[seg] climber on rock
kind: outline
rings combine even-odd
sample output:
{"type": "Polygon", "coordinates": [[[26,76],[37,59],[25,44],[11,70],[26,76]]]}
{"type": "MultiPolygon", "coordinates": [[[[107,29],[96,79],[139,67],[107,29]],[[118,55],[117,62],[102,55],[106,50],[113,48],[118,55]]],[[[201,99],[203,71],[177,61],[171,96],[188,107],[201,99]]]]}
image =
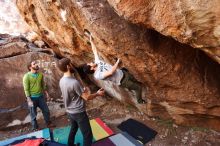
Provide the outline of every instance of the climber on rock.
{"type": "Polygon", "coordinates": [[[95,79],[102,80],[107,80],[112,82],[115,84],[120,86],[124,88],[128,88],[130,90],[134,90],[136,94],[136,98],[138,103],[143,104],[147,102],[143,99],[142,98],[142,87],[141,83],[136,80],[133,76],[133,75],[129,73],[127,69],[118,69],[118,66],[120,62],[120,60],[119,58],[113,66],[101,60],[100,61],[96,47],[93,42],[91,34],[87,32],[89,35],[93,53],[95,57],[95,62],[88,63],[83,65],[82,67],[84,72],[87,74],[93,74],[95,79]]]}

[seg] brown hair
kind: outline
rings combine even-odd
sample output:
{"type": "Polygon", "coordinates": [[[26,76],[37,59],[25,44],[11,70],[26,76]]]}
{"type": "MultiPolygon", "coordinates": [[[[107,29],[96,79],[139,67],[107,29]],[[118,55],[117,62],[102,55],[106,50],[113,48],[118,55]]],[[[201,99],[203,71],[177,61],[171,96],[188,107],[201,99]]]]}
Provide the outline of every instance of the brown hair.
{"type": "Polygon", "coordinates": [[[87,64],[83,64],[82,67],[82,68],[84,72],[84,73],[89,74],[93,74],[94,72],[94,70],[91,70],[91,66],[87,64]]]}
{"type": "Polygon", "coordinates": [[[71,60],[67,58],[63,58],[57,62],[57,66],[59,69],[60,70],[63,72],[67,72],[68,70],[67,65],[70,65],[71,61],[71,60]]]}
{"type": "Polygon", "coordinates": [[[30,68],[33,61],[29,61],[31,62],[28,62],[27,67],[28,71],[32,70],[30,68]]]}

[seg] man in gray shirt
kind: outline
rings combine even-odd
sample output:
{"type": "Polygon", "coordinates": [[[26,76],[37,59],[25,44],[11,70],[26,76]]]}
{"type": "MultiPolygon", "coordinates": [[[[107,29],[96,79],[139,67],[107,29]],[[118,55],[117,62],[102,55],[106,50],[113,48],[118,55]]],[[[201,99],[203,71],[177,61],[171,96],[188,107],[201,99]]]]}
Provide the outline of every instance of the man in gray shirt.
{"type": "Polygon", "coordinates": [[[79,127],[83,135],[83,146],[91,146],[92,142],[92,133],[89,121],[89,119],[86,112],[85,105],[85,100],[90,100],[98,96],[102,96],[104,95],[104,91],[103,89],[99,89],[96,93],[91,94],[89,89],[88,88],[84,88],[81,84],[76,78],[71,75],[73,74],[75,70],[72,64],[71,63],[70,59],[66,58],[62,58],[64,59],[59,60],[57,64],[58,68],[64,73],[63,77],[60,79],[60,83],[59,83],[66,110],[67,113],[71,122],[71,128],[68,140],[68,146],[74,146],[74,142],[76,131],[77,133],[77,131],[79,127]]]}
{"type": "Polygon", "coordinates": [[[93,42],[92,37],[90,34],[90,42],[92,46],[92,50],[94,54],[95,60],[95,62],[88,63],[83,65],[83,67],[82,67],[85,73],[90,74],[94,74],[94,78],[98,79],[99,80],[107,80],[113,82],[113,83],[122,87],[127,88],[130,90],[134,90],[136,92],[136,96],[137,102],[141,104],[146,103],[144,99],[142,99],[142,87],[141,83],[136,80],[133,76],[133,75],[129,73],[127,69],[118,69],[118,65],[120,61],[120,59],[118,59],[116,63],[113,66],[99,59],[98,53],[96,47],[93,42]]]}

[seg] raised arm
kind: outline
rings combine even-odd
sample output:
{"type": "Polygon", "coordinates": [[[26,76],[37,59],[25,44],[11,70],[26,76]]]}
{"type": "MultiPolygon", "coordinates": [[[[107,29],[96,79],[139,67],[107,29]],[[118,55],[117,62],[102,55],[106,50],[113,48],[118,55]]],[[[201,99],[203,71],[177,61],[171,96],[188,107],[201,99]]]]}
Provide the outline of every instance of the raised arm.
{"type": "Polygon", "coordinates": [[[100,89],[95,93],[91,94],[90,90],[89,90],[87,87],[83,93],[82,93],[81,97],[85,100],[89,100],[93,99],[98,96],[103,96],[104,94],[104,89],[100,88],[102,89],[100,89]]]}
{"type": "Polygon", "coordinates": [[[104,72],[103,77],[106,78],[114,74],[117,69],[120,62],[120,59],[117,60],[117,61],[113,66],[111,70],[104,72]]]}
{"type": "MultiPolygon", "coordinates": [[[[104,93],[104,89],[102,89],[102,88],[97,91],[98,92],[92,93],[91,93],[90,89],[87,87],[83,87],[78,80],[73,87],[76,94],[77,94],[82,98],[87,101],[88,100],[90,100],[98,96],[103,96],[105,92],[104,93]]],[[[68,97],[71,98],[73,97],[68,97]]]]}
{"type": "Polygon", "coordinates": [[[90,35],[90,41],[92,48],[93,53],[95,58],[95,62],[99,62],[100,59],[99,58],[98,54],[97,49],[92,39],[92,35],[90,35]]]}

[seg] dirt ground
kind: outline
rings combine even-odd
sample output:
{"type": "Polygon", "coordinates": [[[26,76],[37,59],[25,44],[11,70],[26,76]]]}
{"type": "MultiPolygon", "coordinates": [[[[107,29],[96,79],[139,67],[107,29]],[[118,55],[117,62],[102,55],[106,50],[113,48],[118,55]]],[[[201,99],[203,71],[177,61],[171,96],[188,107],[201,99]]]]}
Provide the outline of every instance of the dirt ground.
{"type": "MultiPolygon", "coordinates": [[[[87,105],[88,112],[90,119],[96,118],[100,118],[116,133],[120,132],[118,128],[117,130],[117,126],[123,121],[127,119],[132,118],[137,120],[145,124],[158,132],[157,136],[152,141],[148,142],[145,146],[202,146],[220,146],[220,133],[213,130],[197,127],[187,127],[179,126],[175,124],[170,120],[164,120],[157,118],[150,118],[145,115],[134,107],[130,105],[125,105],[116,100],[112,98],[106,98],[100,97],[96,99],[91,101],[87,105]]],[[[0,132],[0,138],[1,140],[12,137],[24,134],[29,133],[31,128],[30,124],[25,124],[27,125],[16,126],[8,128],[2,129],[0,132]]],[[[57,118],[52,119],[56,127],[62,127],[68,125],[67,115],[64,115],[57,118]]],[[[45,128],[43,120],[39,121],[40,128],[45,128]]]]}

